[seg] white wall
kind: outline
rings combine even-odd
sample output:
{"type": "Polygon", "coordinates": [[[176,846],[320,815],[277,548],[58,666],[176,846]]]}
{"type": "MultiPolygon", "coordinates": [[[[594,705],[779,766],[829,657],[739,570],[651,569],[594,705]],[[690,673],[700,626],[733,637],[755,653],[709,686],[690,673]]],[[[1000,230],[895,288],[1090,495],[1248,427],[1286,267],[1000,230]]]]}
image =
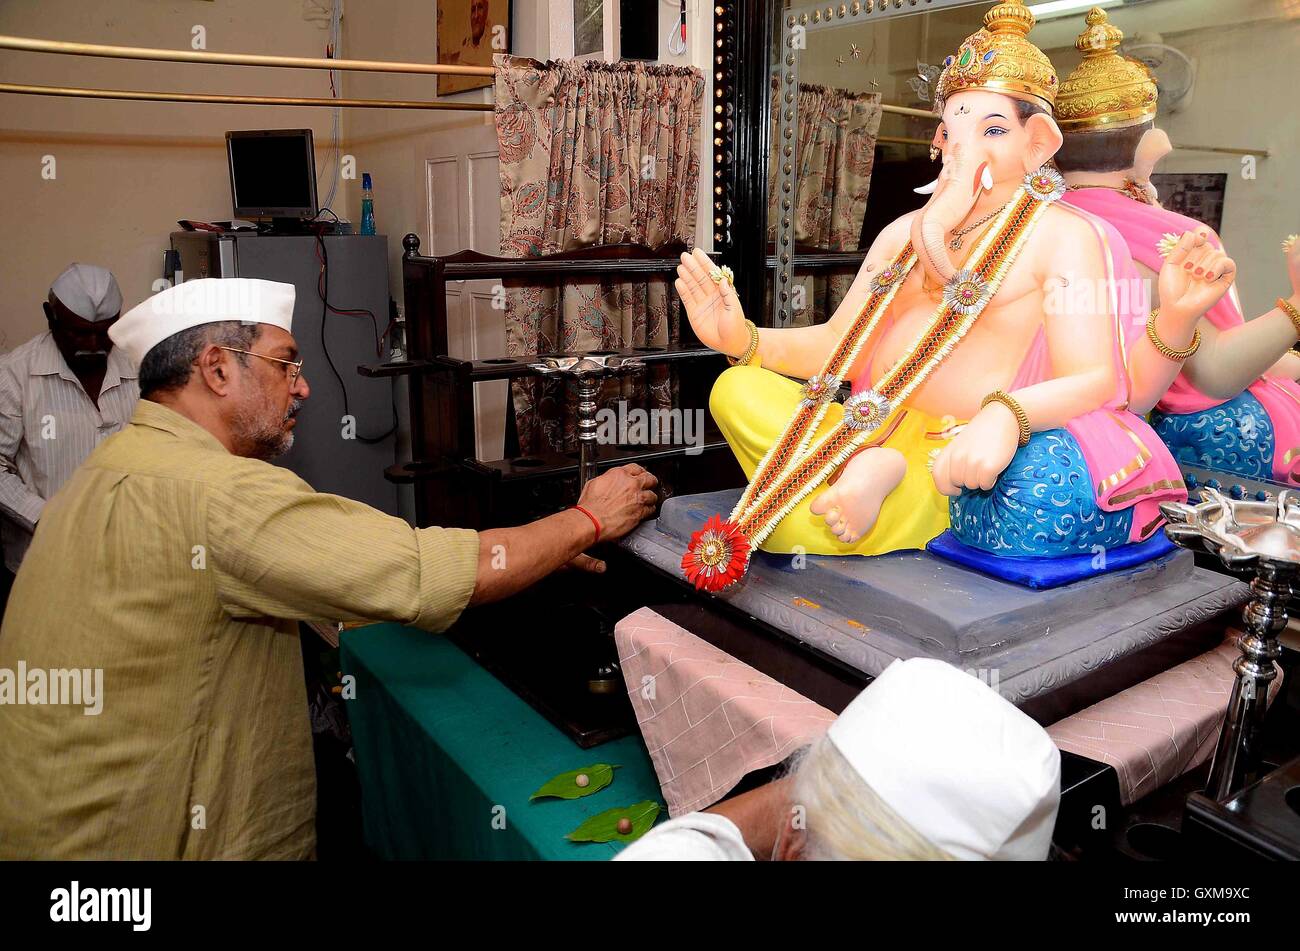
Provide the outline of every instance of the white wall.
{"type": "MultiPolygon", "coordinates": [[[[101,264],[115,271],[128,307],[146,297],[161,272],[161,255],[178,218],[227,219],[232,216],[223,132],[234,129],[312,127],[320,167],[328,156],[332,110],[323,108],[123,102],[0,94],[0,175],[5,187],[5,228],[0,229],[0,352],[10,349],[45,328],[40,306],[55,275],[73,259],[101,264]],[[42,159],[54,155],[57,178],[42,180],[42,159]]],[[[76,0],[3,0],[0,4],[0,34],[103,44],[188,49],[194,25],[205,26],[208,50],[323,57],[328,24],[305,20],[302,0],[128,0],[91,4],[76,0]]],[[[358,169],[375,175],[377,229],[390,236],[390,282],[400,302],[400,238],[409,231],[423,232],[424,185],[418,173],[427,137],[436,130],[492,122],[492,112],[471,113],[346,109],[342,113],[343,152],[357,155],[358,169]]],[[[327,71],[176,64],[0,51],[0,82],[129,89],[181,90],[211,93],[329,97],[327,71]]],[[[436,50],[434,0],[348,0],[344,7],[342,57],[434,62],[436,50]]],[[[710,248],[712,157],[712,3],[689,0],[689,53],[673,58],[663,46],[676,16],[677,4],[656,0],[660,7],[660,42],[664,62],[697,63],[708,78],[701,135],[702,185],[697,243],[710,248]]],[[[542,59],[551,58],[552,3],[560,10],[569,0],[515,0],[515,53],[542,59]]],[[[344,72],[345,97],[434,99],[436,83],[429,77],[344,72]]],[[[359,180],[341,182],[334,211],[359,221],[359,180]]],[[[491,102],[491,88],[458,94],[452,98],[491,102]]],[[[331,179],[324,174],[319,182],[322,200],[331,179]]]]}
{"type": "MultiPolygon", "coordinates": [[[[318,144],[328,140],[330,112],[319,108],[120,102],[0,94],[0,177],[4,190],[4,226],[0,231],[0,351],[11,349],[46,327],[40,306],[54,277],[72,260],[101,264],[116,273],[128,307],[148,296],[161,271],[162,253],[179,218],[230,219],[232,212],[224,142],[226,129],[312,127],[318,144]],[[56,178],[42,179],[43,156],[54,156],[56,178]]],[[[205,26],[208,50],[323,57],[328,31],[303,20],[301,4],[292,0],[119,0],[111,4],[65,0],[5,0],[0,5],[0,34],[103,44],[190,49],[192,27],[205,26]]],[[[212,93],[328,97],[326,71],[189,65],[0,51],[0,82],[127,89],[181,90],[212,93]]]]}

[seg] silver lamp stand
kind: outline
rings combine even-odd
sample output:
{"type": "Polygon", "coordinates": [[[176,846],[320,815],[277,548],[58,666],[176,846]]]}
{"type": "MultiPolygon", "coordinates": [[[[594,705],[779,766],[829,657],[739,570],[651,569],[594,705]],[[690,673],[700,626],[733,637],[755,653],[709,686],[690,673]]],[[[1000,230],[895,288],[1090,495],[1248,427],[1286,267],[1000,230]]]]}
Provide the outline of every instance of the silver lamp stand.
{"type": "Polygon", "coordinates": [[[1251,582],[1252,599],[1243,610],[1244,632],[1237,642],[1241,655],[1233,664],[1236,677],[1211,765],[1206,795],[1222,803],[1256,777],[1261,764],[1262,727],[1270,684],[1279,676],[1275,660],[1282,655],[1278,636],[1288,622],[1287,606],[1300,569],[1300,498],[1284,490],[1275,502],[1235,500],[1207,488],[1201,504],[1162,503],[1160,507],[1170,524],[1165,528],[1169,538],[1182,547],[1216,554],[1231,571],[1253,575],[1251,582]]]}
{"type": "Polygon", "coordinates": [[[579,356],[545,357],[528,365],[542,375],[571,378],[577,381],[576,427],[579,444],[579,475],[578,490],[579,498],[588,481],[596,476],[597,446],[597,429],[596,416],[601,383],[606,377],[638,372],[645,368],[642,359],[616,353],[594,352],[579,356]]]}
{"type": "MultiPolygon", "coordinates": [[[[545,357],[529,366],[543,376],[558,376],[575,379],[577,383],[576,425],[579,444],[579,468],[578,495],[580,499],[586,484],[597,475],[597,426],[596,418],[601,383],[606,377],[642,371],[645,365],[641,359],[616,353],[595,352],[579,356],[545,357]]],[[[599,663],[587,678],[587,690],[594,694],[612,694],[621,685],[621,675],[611,639],[611,657],[599,663]]]]}

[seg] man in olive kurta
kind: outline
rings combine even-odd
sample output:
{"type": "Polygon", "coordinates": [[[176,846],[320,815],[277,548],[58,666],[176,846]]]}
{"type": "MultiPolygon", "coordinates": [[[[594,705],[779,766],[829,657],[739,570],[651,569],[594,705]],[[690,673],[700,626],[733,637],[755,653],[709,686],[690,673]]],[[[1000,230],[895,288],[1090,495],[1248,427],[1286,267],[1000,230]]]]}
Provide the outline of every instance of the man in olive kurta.
{"type": "Polygon", "coordinates": [[[0,670],[102,669],[101,711],[70,704],[0,702],[0,858],[307,858],[315,852],[315,790],[312,749],[296,619],[394,620],[436,632],[446,629],[468,604],[502,597],[579,558],[601,527],[605,539],[625,533],[652,510],[654,478],[637,467],[623,467],[589,482],[582,506],[518,528],[484,531],[438,527],[418,529],[352,500],[316,492],[292,473],[263,461],[290,446],[295,414],[309,393],[291,333],[292,286],[252,281],[259,302],[253,319],[220,320],[230,305],[167,336],[176,304],[122,317],[115,341],[140,362],[142,399],[126,429],[102,443],[47,505],[15,585],[0,634],[0,670]]]}

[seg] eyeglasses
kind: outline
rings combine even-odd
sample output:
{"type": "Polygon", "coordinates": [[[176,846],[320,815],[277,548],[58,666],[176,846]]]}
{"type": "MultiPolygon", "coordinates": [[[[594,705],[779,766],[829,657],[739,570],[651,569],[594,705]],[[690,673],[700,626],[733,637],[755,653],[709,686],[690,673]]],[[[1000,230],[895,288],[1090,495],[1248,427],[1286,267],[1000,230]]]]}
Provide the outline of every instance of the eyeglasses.
{"type": "Polygon", "coordinates": [[[219,349],[256,356],[271,361],[286,365],[290,369],[286,370],[289,386],[294,385],[301,373],[304,360],[290,361],[242,349],[219,345],[219,349]]]}

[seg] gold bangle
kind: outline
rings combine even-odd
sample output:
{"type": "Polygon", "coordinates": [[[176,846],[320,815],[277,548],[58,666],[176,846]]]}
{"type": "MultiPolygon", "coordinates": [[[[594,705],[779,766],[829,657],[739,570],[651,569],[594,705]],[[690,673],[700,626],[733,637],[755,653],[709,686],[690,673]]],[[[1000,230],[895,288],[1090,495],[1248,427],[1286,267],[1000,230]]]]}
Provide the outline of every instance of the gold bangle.
{"type": "Polygon", "coordinates": [[[1001,390],[995,390],[986,396],[980,405],[981,410],[991,402],[999,402],[1008,408],[1016,418],[1019,429],[1018,446],[1022,447],[1028,444],[1032,435],[1029,419],[1022,406],[1009,394],[1001,390]]]}
{"type": "Polygon", "coordinates": [[[1279,297],[1276,302],[1277,306],[1286,314],[1293,324],[1296,330],[1298,335],[1300,335],[1300,311],[1286,299],[1279,297]]]}
{"type": "Polygon", "coordinates": [[[1186,360],[1196,352],[1201,343],[1201,334],[1199,329],[1195,330],[1190,344],[1184,350],[1177,350],[1170,347],[1160,339],[1155,327],[1155,323],[1161,309],[1155,307],[1149,315],[1146,324],[1146,330],[1147,336],[1153,347],[1163,356],[1177,363],[1186,360]]]}
{"type": "Polygon", "coordinates": [[[745,322],[750,334],[750,342],[748,347],[739,358],[733,358],[729,356],[727,358],[731,365],[750,365],[756,358],[759,345],[759,336],[758,329],[754,323],[750,320],[746,318],[745,322]]]}

